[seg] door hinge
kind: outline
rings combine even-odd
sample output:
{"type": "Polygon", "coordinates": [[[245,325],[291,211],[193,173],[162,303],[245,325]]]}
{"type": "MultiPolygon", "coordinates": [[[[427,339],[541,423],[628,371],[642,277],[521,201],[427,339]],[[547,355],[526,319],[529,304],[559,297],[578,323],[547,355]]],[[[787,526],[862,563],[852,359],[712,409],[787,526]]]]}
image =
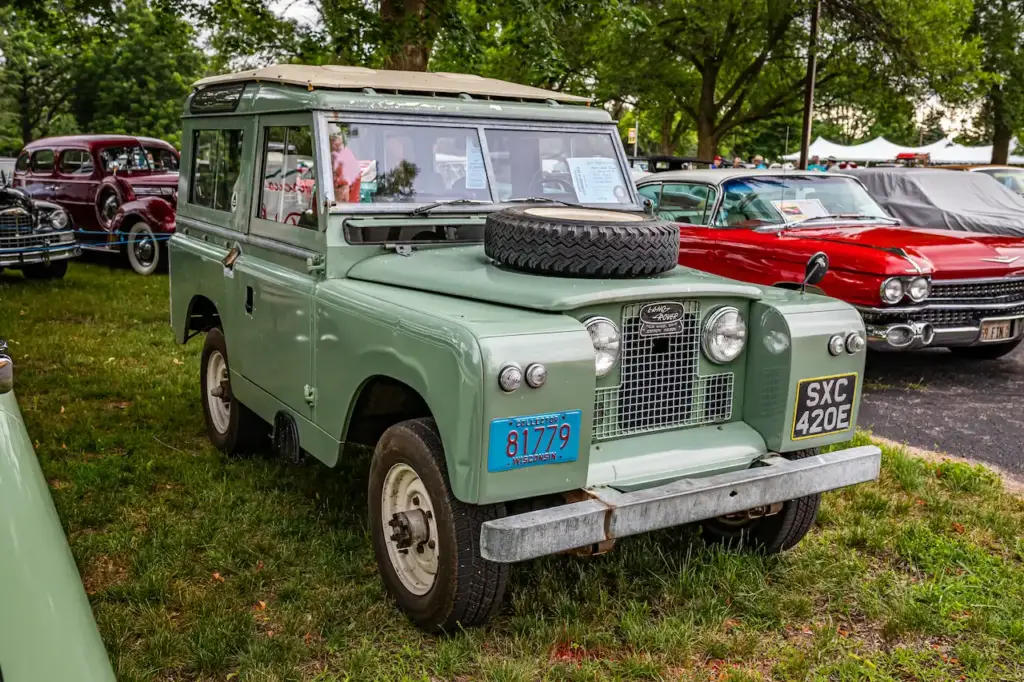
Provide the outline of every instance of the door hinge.
{"type": "Polygon", "coordinates": [[[318,254],[307,259],[306,263],[308,274],[321,274],[325,273],[325,260],[323,256],[318,254]]]}
{"type": "Polygon", "coordinates": [[[308,384],[304,386],[304,399],[311,407],[315,405],[316,399],[316,389],[308,384]]]}

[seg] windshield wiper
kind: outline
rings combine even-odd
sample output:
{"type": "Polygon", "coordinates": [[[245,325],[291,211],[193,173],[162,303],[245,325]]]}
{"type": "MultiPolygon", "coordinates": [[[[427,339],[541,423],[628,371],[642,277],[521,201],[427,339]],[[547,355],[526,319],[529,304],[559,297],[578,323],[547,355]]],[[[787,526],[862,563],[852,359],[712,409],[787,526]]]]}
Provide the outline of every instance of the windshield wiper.
{"type": "Polygon", "coordinates": [[[843,214],[831,214],[820,216],[815,216],[804,218],[787,224],[782,227],[788,228],[815,221],[828,220],[876,220],[888,222],[895,224],[901,224],[901,220],[885,216],[876,216],[864,214],[848,213],[843,214]]]}
{"type": "MultiPolygon", "coordinates": [[[[549,198],[550,197],[516,197],[500,201],[500,203],[553,203],[573,208],[588,209],[592,208],[582,204],[549,198]]],[[[611,208],[606,210],[628,212],[633,212],[626,209],[619,209],[611,208]]]]}
{"type": "Polygon", "coordinates": [[[492,203],[490,202],[481,200],[462,198],[463,199],[442,200],[413,209],[410,213],[412,215],[424,215],[428,214],[433,210],[439,207],[451,205],[484,204],[492,203]]]}

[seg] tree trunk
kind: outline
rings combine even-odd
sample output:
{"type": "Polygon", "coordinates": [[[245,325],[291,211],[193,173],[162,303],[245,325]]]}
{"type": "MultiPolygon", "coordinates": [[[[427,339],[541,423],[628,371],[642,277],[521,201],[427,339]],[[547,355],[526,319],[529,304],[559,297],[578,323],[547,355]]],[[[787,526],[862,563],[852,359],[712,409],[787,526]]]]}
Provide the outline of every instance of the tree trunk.
{"type": "Polygon", "coordinates": [[[699,159],[710,161],[718,154],[719,135],[710,121],[699,119],[697,122],[697,155],[699,159]]]}
{"type": "Polygon", "coordinates": [[[1000,87],[996,87],[992,92],[993,130],[993,146],[991,163],[995,165],[1008,165],[1009,147],[1012,135],[1012,131],[1008,123],[1003,94],[1000,87]]]}
{"type": "Polygon", "coordinates": [[[22,146],[28,145],[33,139],[33,121],[30,100],[30,92],[31,84],[27,76],[23,76],[18,95],[18,114],[20,122],[22,142],[22,146]]]}
{"type": "Polygon", "coordinates": [[[426,71],[433,42],[437,34],[439,14],[445,4],[444,0],[430,4],[428,0],[380,0],[380,19],[385,39],[381,47],[384,51],[383,64],[385,69],[413,71],[426,71]]]}
{"type": "Polygon", "coordinates": [[[715,94],[719,72],[719,65],[715,63],[710,63],[702,71],[701,95],[697,110],[696,123],[698,142],[698,157],[705,160],[712,160],[717,153],[718,144],[721,132],[717,130],[718,107],[715,101],[715,94]]]}

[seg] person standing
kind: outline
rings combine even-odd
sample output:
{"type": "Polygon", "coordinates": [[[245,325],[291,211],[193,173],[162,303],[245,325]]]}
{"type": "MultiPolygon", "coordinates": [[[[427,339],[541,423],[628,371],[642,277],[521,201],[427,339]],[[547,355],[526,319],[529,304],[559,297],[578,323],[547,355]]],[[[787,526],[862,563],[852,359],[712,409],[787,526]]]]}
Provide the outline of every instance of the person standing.
{"type": "Polygon", "coordinates": [[[735,157],[733,161],[732,166],[734,169],[738,169],[745,168],[745,165],[741,157],[735,157]]]}
{"type": "Polygon", "coordinates": [[[766,169],[767,165],[765,163],[763,155],[755,155],[752,160],[753,165],[757,169],[766,169]]]}
{"type": "Polygon", "coordinates": [[[826,171],[825,167],[820,162],[819,156],[815,155],[810,158],[807,168],[808,171],[826,171]]]}
{"type": "Polygon", "coordinates": [[[826,172],[834,169],[837,165],[837,160],[835,156],[829,156],[826,163],[824,169],[826,172]]]}

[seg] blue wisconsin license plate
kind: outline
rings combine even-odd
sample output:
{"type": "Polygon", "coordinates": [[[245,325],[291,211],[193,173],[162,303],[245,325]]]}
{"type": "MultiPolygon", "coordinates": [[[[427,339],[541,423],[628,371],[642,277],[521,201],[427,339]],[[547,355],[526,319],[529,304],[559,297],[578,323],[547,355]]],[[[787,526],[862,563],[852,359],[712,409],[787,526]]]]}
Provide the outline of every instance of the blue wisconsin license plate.
{"type": "Polygon", "coordinates": [[[488,472],[497,472],[543,464],[577,461],[580,444],[581,410],[564,412],[494,419],[490,425],[488,452],[488,472]]]}

